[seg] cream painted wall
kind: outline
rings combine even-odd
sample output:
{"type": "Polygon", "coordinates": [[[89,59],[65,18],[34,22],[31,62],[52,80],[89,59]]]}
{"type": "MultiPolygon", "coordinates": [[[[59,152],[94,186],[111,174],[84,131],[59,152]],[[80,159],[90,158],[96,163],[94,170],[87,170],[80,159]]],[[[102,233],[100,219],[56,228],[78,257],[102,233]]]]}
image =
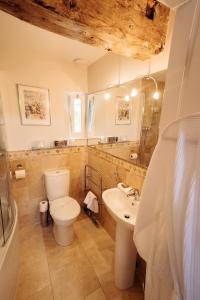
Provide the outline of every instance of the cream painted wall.
{"type": "Polygon", "coordinates": [[[3,79],[1,89],[3,94],[2,96],[5,113],[5,119],[7,139],[7,149],[11,151],[23,149],[30,149],[34,141],[43,140],[47,145],[54,140],[60,138],[66,138],[69,134],[68,130],[67,117],[65,106],[65,92],[70,91],[78,91],[87,92],[87,71],[86,67],[77,66],[76,64],[50,58],[43,57],[34,53],[30,54],[22,51],[17,53],[10,51],[11,52],[1,53],[0,62],[0,69],[3,79]],[[19,110],[17,90],[16,85],[17,83],[48,88],[50,93],[51,109],[51,126],[25,126],[21,125],[19,110]]]}
{"type": "MultiPolygon", "coordinates": [[[[120,66],[120,81],[121,83],[129,81],[134,79],[139,76],[143,76],[148,74],[149,70],[149,61],[141,61],[125,57],[120,56],[112,53],[108,53],[108,54],[102,57],[88,67],[88,88],[89,92],[93,92],[99,90],[107,88],[110,85],[114,85],[119,83],[119,64],[120,66]]],[[[171,11],[169,21],[169,25],[166,44],[164,51],[157,55],[152,58],[150,64],[150,72],[155,73],[167,69],[168,65],[169,53],[170,49],[173,26],[175,15],[174,11],[171,11]]]]}
{"type": "Polygon", "coordinates": [[[200,12],[200,7],[199,7],[195,17],[195,8],[199,1],[200,0],[192,0],[177,9],[176,18],[174,26],[174,30],[172,40],[172,44],[169,61],[169,66],[167,72],[165,90],[160,127],[162,129],[169,123],[175,119],[190,113],[200,112],[200,103],[199,99],[200,95],[200,82],[199,77],[200,63],[200,59],[199,55],[200,51],[200,24],[199,20],[200,12]]]}

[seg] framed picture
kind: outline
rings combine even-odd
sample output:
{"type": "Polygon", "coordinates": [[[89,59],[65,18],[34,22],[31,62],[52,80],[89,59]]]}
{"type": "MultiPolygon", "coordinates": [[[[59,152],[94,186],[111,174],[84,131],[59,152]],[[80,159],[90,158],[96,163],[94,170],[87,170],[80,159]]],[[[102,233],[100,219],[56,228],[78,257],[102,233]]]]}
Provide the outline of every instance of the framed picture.
{"type": "Polygon", "coordinates": [[[130,125],[131,123],[131,112],[132,110],[131,105],[131,101],[125,101],[124,99],[120,98],[118,100],[117,98],[116,111],[116,124],[119,125],[130,125]]]}
{"type": "Polygon", "coordinates": [[[51,125],[50,108],[49,90],[47,89],[29,86],[23,85],[18,84],[17,87],[18,89],[19,105],[21,117],[21,121],[23,125],[51,125]]]}

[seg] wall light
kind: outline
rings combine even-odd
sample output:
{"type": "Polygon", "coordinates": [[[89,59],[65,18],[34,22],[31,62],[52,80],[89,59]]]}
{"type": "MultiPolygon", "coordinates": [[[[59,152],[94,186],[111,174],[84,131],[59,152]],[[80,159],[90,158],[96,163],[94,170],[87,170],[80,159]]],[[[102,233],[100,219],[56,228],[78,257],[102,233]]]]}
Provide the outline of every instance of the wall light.
{"type": "Polygon", "coordinates": [[[158,87],[156,79],[152,76],[150,76],[146,77],[147,80],[151,80],[149,79],[153,80],[153,81],[155,85],[155,92],[153,94],[153,98],[154,100],[158,100],[160,98],[160,94],[158,90],[158,87]]]}
{"type": "Polygon", "coordinates": [[[160,96],[159,92],[158,91],[157,89],[153,94],[153,99],[158,100],[159,100],[160,96]]]}
{"type": "Polygon", "coordinates": [[[138,92],[134,87],[131,91],[131,97],[134,97],[138,95],[138,92]]]}
{"type": "Polygon", "coordinates": [[[127,95],[124,97],[125,101],[128,101],[126,102],[130,101],[130,97],[131,96],[127,95]]]}
{"type": "Polygon", "coordinates": [[[111,97],[110,93],[106,92],[104,96],[105,100],[109,100],[111,97]]]}

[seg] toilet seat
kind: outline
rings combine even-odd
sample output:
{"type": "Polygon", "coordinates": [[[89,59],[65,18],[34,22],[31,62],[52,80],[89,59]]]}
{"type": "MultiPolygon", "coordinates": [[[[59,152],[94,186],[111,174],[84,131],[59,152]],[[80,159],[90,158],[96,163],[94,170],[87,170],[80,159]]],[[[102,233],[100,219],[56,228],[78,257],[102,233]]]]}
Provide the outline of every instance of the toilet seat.
{"type": "Polygon", "coordinates": [[[75,218],[77,218],[80,213],[80,206],[76,200],[68,196],[62,198],[56,199],[50,203],[50,213],[52,217],[56,223],[67,223],[64,225],[67,225],[72,222],[75,218]]]}

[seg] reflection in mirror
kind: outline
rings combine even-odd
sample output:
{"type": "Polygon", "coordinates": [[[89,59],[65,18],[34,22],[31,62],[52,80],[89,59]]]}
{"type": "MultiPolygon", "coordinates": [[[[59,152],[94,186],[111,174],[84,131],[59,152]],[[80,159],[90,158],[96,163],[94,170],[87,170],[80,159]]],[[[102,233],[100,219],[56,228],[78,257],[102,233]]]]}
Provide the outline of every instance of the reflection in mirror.
{"type": "Polygon", "coordinates": [[[156,144],[158,139],[162,100],[163,96],[165,76],[165,72],[160,72],[150,76],[132,81],[119,86],[113,87],[101,92],[88,95],[87,114],[88,144],[102,151],[104,151],[129,162],[143,167],[147,167],[149,163],[156,144]]]}

